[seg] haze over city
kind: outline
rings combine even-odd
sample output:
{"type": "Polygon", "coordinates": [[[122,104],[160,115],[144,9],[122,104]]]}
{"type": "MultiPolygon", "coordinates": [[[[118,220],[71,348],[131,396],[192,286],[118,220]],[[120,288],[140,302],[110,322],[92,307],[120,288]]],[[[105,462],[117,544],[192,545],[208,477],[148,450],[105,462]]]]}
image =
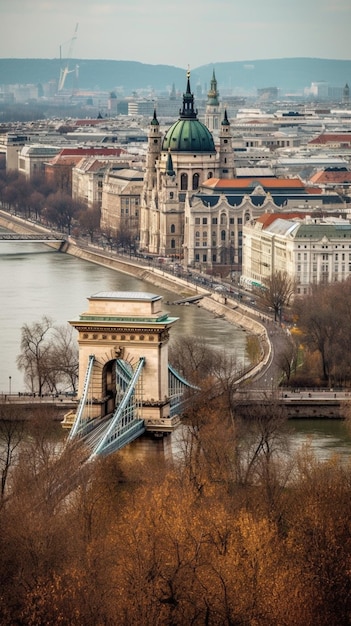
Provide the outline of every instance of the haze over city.
{"type": "Polygon", "coordinates": [[[78,28],[74,42],[73,57],[83,59],[106,59],[139,61],[144,63],[173,65],[179,67],[194,67],[218,62],[293,57],[307,57],[337,59],[350,59],[349,28],[351,21],[351,0],[295,0],[291,3],[287,0],[252,0],[236,2],[232,0],[179,0],[175,2],[164,0],[128,0],[59,0],[0,0],[0,18],[2,26],[0,58],[56,58],[67,55],[77,23],[78,28]]]}

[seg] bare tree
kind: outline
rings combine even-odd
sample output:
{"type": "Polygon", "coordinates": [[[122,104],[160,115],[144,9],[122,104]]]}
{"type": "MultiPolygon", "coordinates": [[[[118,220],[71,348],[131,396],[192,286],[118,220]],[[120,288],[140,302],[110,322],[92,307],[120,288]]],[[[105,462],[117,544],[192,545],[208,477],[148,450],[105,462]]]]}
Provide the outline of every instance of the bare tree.
{"type": "Polygon", "coordinates": [[[17,363],[20,370],[24,371],[25,375],[25,380],[32,393],[37,392],[40,396],[43,392],[48,379],[47,372],[49,367],[51,346],[49,339],[53,323],[50,317],[44,316],[41,321],[30,324],[24,324],[22,328],[21,348],[21,352],[17,359],[17,363]]]}
{"type": "Polygon", "coordinates": [[[51,318],[44,316],[41,320],[30,325],[25,323],[22,329],[21,352],[17,358],[17,363],[20,370],[24,371],[25,380],[32,393],[57,392],[59,386],[63,384],[73,390],[76,388],[78,367],[78,349],[73,337],[73,331],[68,327],[55,327],[51,318]]]}
{"type": "Polygon", "coordinates": [[[256,295],[259,300],[260,304],[269,308],[273,308],[275,319],[281,321],[283,307],[289,305],[290,301],[296,290],[296,281],[290,277],[286,271],[277,271],[264,280],[264,288],[255,290],[256,295]]]}
{"type": "Polygon", "coordinates": [[[0,463],[1,485],[1,502],[4,499],[10,470],[14,462],[21,442],[22,442],[24,434],[24,424],[23,420],[18,420],[14,413],[14,409],[12,406],[0,405],[0,463]]]}
{"type": "Polygon", "coordinates": [[[100,205],[96,204],[90,208],[85,207],[80,210],[78,217],[79,223],[83,230],[87,231],[90,237],[90,241],[93,242],[95,234],[100,231],[101,210],[100,205]]]}

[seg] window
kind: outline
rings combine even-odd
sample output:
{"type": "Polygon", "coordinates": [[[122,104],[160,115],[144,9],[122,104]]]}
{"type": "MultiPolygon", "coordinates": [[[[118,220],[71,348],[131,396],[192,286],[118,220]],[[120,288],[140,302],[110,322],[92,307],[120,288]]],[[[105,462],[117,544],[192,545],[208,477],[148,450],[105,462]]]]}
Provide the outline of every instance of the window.
{"type": "Polygon", "coordinates": [[[172,239],[171,242],[171,248],[174,249],[175,249],[176,245],[175,239],[172,239]]]}
{"type": "Polygon", "coordinates": [[[207,219],[205,216],[202,220],[202,224],[205,225],[207,225],[207,219]]]}
{"type": "Polygon", "coordinates": [[[195,232],[195,237],[198,238],[200,237],[200,232],[198,231],[195,232]]]}
{"type": "Polygon", "coordinates": [[[194,190],[198,189],[199,185],[199,174],[197,173],[196,172],[193,176],[193,190],[194,190]]]}
{"type": "Polygon", "coordinates": [[[170,199],[172,200],[174,197],[174,192],[170,192],[170,199]]]}
{"type": "Polygon", "coordinates": [[[212,262],[216,263],[217,258],[216,260],[216,254],[213,254],[212,257],[212,262]]]}
{"type": "Polygon", "coordinates": [[[221,241],[225,241],[226,239],[226,232],[227,231],[223,230],[221,232],[221,241]]]}
{"type": "Polygon", "coordinates": [[[188,175],[186,173],[182,173],[181,176],[181,190],[187,190],[188,188],[188,175]]]}
{"type": "Polygon", "coordinates": [[[212,223],[213,225],[217,225],[218,221],[217,217],[213,217],[212,219],[212,223]]]}
{"type": "Polygon", "coordinates": [[[203,262],[207,262],[207,254],[203,254],[203,259],[202,257],[203,262]]]}

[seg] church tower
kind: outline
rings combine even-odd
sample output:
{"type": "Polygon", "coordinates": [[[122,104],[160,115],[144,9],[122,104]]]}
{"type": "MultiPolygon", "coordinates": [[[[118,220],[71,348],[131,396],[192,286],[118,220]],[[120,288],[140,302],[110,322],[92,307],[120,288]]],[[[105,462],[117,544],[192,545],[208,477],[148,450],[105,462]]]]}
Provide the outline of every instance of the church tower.
{"type": "Polygon", "coordinates": [[[232,143],[232,138],[230,124],[227,115],[227,111],[225,108],[224,117],[221,124],[219,139],[219,178],[230,179],[236,177],[234,159],[234,153],[232,143]]]}
{"type": "Polygon", "coordinates": [[[141,201],[140,228],[140,249],[148,249],[150,244],[151,214],[151,206],[156,212],[158,203],[157,192],[158,187],[157,182],[157,164],[160,157],[161,150],[162,136],[156,114],[156,110],[154,110],[154,114],[149,127],[148,142],[143,190],[141,201]]]}
{"type": "Polygon", "coordinates": [[[210,131],[215,134],[218,133],[219,127],[220,114],[219,93],[217,89],[217,82],[214,69],[211,81],[211,86],[209,91],[208,96],[205,115],[205,124],[210,131]]]}

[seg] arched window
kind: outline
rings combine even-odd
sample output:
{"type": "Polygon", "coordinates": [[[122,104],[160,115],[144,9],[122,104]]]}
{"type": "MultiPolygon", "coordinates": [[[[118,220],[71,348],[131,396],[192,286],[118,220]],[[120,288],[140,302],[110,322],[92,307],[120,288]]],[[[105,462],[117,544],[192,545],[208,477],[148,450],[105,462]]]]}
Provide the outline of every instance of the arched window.
{"type": "Polygon", "coordinates": [[[208,179],[212,178],[213,176],[213,172],[209,172],[208,175],[208,179]]]}
{"type": "Polygon", "coordinates": [[[221,232],[221,241],[225,241],[226,239],[226,232],[227,231],[223,230],[221,232]]]}
{"type": "Polygon", "coordinates": [[[193,190],[194,190],[198,189],[199,185],[199,175],[198,173],[194,173],[193,178],[193,190]]]}
{"type": "Polygon", "coordinates": [[[188,175],[186,173],[182,173],[181,176],[181,190],[187,190],[188,188],[188,175]]]}
{"type": "Polygon", "coordinates": [[[226,214],[222,213],[220,217],[220,223],[221,225],[225,225],[227,222],[226,214]]]}
{"type": "Polygon", "coordinates": [[[171,224],[170,229],[170,231],[172,234],[175,233],[175,225],[173,224],[171,224]]]}
{"type": "Polygon", "coordinates": [[[200,236],[200,232],[198,231],[195,232],[195,237],[199,238],[200,236]]]}

